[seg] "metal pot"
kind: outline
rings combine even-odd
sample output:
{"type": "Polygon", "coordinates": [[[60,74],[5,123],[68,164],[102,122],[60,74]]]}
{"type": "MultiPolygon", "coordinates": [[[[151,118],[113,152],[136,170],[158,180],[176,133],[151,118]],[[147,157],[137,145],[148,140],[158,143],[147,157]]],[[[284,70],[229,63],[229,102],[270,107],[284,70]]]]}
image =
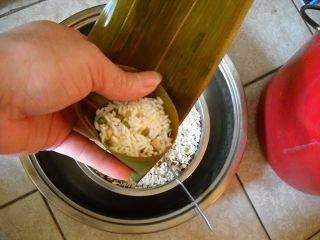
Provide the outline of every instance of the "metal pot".
{"type": "MultiPolygon", "coordinates": [[[[75,219],[97,228],[118,233],[144,233],[158,231],[175,226],[195,216],[193,205],[180,187],[175,185],[162,191],[149,194],[132,195],[114,191],[98,183],[88,176],[73,159],[53,152],[41,152],[36,154],[22,157],[21,161],[25,169],[39,190],[51,203],[64,212],[75,219]]],[[[211,82],[198,103],[202,109],[208,109],[207,114],[202,113],[202,122],[211,127],[202,132],[208,141],[206,148],[200,148],[202,153],[194,166],[184,179],[184,183],[201,207],[206,208],[218,199],[233,176],[240,162],[245,146],[247,134],[247,116],[244,92],[236,71],[230,60],[226,55],[221,62],[218,69],[211,82]]],[[[104,6],[98,6],[77,13],[61,23],[77,29],[87,35],[104,6]]]]}

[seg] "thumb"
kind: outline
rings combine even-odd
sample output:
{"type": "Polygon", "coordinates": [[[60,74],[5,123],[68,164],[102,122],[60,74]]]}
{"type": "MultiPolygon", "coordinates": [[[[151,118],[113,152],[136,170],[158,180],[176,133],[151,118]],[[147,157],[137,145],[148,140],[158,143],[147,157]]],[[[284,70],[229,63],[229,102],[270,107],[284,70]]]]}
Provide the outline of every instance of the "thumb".
{"type": "Polygon", "coordinates": [[[158,85],[161,81],[161,75],[155,71],[135,72],[126,72],[116,65],[112,63],[108,58],[103,65],[102,73],[99,77],[95,82],[97,83],[94,91],[98,93],[111,100],[134,100],[138,98],[143,97],[147,95],[153,91],[158,85]]]}

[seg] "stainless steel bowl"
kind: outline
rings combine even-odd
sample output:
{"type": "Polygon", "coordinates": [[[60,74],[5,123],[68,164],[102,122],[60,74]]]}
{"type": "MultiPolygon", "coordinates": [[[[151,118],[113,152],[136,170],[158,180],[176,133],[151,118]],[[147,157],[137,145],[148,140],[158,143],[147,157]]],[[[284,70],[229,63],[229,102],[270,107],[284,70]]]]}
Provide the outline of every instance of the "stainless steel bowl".
{"type": "MultiPolygon", "coordinates": [[[[42,152],[22,157],[21,161],[25,169],[38,189],[51,203],[64,212],[75,219],[97,228],[118,233],[144,233],[157,231],[172,227],[190,219],[196,215],[191,203],[179,186],[173,186],[155,194],[142,194],[138,196],[126,195],[112,191],[88,177],[73,159],[53,152],[42,152]]],[[[206,208],[217,200],[236,171],[245,148],[247,128],[247,117],[245,99],[242,86],[235,69],[229,58],[225,56],[221,62],[217,71],[202,97],[208,108],[207,126],[211,126],[208,135],[208,143],[201,161],[198,162],[198,166],[184,179],[184,183],[201,207],[206,208]]],[[[65,20],[63,24],[78,29],[86,35],[89,31],[104,6],[98,6],[78,13],[65,20]]]]}
{"type": "MultiPolygon", "coordinates": [[[[115,185],[101,177],[91,168],[83,163],[77,162],[79,166],[87,176],[101,186],[111,191],[122,194],[132,196],[146,196],[158,194],[170,190],[178,185],[177,181],[173,180],[162,185],[150,188],[126,188],[119,186],[115,185]]],[[[195,107],[200,114],[201,128],[201,135],[198,149],[195,154],[192,160],[184,171],[180,174],[179,179],[184,182],[195,170],[202,160],[206,150],[209,141],[210,131],[210,119],[208,110],[206,102],[202,96],[196,103],[195,107]]]]}

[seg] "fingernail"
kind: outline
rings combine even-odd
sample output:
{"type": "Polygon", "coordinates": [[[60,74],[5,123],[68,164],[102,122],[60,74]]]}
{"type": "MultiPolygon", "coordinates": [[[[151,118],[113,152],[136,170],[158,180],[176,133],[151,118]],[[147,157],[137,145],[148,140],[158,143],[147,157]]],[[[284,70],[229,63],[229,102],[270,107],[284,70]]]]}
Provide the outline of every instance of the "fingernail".
{"type": "Polygon", "coordinates": [[[160,83],[162,79],[162,75],[160,73],[156,72],[152,72],[153,76],[151,77],[146,77],[143,83],[143,86],[147,88],[155,87],[156,86],[160,83]],[[155,76],[157,77],[154,77],[155,76]]]}
{"type": "Polygon", "coordinates": [[[161,82],[163,77],[162,76],[159,72],[155,72],[155,73],[157,76],[159,81],[158,84],[161,82]]]}

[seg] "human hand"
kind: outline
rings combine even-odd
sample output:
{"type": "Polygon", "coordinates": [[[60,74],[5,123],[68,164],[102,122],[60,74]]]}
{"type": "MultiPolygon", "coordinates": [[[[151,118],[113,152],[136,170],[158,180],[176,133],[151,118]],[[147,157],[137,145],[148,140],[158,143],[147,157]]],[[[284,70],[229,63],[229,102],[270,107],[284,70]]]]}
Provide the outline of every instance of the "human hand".
{"type": "Polygon", "coordinates": [[[130,100],[145,96],[154,90],[161,80],[158,74],[154,72],[129,73],[122,70],[105,57],[96,46],[88,41],[85,36],[73,29],[47,21],[31,22],[0,35],[0,153],[4,154],[13,153],[31,153],[48,149],[64,154],[93,167],[105,174],[118,179],[128,179],[131,173],[129,168],[104,151],[89,140],[73,130],[76,120],[72,105],[85,97],[91,92],[96,92],[111,100],[130,100]]]}

